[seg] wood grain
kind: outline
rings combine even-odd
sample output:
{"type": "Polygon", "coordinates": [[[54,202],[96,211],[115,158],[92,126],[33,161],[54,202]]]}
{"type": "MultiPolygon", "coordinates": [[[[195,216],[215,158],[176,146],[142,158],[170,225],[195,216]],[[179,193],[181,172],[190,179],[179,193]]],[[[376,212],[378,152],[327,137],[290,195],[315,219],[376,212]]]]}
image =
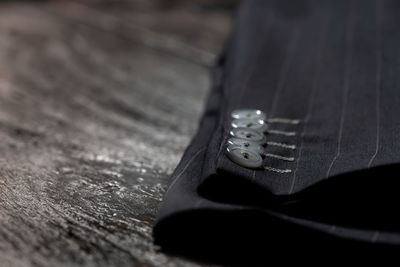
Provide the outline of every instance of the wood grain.
{"type": "Polygon", "coordinates": [[[128,0],[88,1],[1,1],[0,10],[0,266],[189,266],[198,264],[160,253],[153,245],[151,235],[153,221],[159,204],[169,182],[169,177],[196,129],[209,86],[209,70],[229,31],[232,11],[237,1],[210,0],[196,1],[128,0]]]}

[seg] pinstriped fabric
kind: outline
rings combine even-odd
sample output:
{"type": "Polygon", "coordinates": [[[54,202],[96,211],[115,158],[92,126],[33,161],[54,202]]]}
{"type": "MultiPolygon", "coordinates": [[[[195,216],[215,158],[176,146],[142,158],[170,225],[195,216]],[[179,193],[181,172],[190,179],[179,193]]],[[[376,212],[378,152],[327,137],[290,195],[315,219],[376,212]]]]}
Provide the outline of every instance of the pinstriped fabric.
{"type": "MultiPolygon", "coordinates": [[[[315,68],[312,80],[311,88],[311,92],[308,103],[307,114],[303,120],[303,130],[301,135],[301,139],[303,139],[307,129],[306,127],[309,120],[310,120],[312,108],[314,103],[315,95],[315,89],[316,91],[318,86],[319,72],[321,68],[321,63],[326,41],[326,36],[328,32],[328,22],[329,24],[331,14],[329,14],[325,19],[322,24],[323,26],[321,32],[321,37],[318,46],[318,50],[316,59],[315,68]]],[[[290,185],[289,194],[292,193],[296,182],[297,172],[299,167],[299,163],[301,159],[303,146],[304,144],[303,140],[301,140],[300,143],[296,166],[294,172],[291,184],[290,185]]]]}
{"type": "MultiPolygon", "coordinates": [[[[269,112],[270,116],[286,117],[291,118],[301,118],[309,99],[311,96],[311,79],[312,71],[310,71],[315,64],[317,55],[313,51],[318,43],[323,30],[319,22],[325,17],[325,13],[312,12],[309,16],[305,16],[305,13],[300,13],[296,18],[297,21],[290,24],[293,28],[289,31],[288,36],[294,36],[288,43],[285,53],[279,58],[283,62],[279,70],[274,88],[268,88],[267,83],[264,89],[265,94],[264,101],[269,105],[265,107],[269,112]],[[305,100],[297,105],[292,104],[297,97],[297,95],[305,100]],[[307,48],[311,42],[315,45],[312,49],[307,48]],[[295,91],[295,95],[291,94],[295,91]]],[[[279,191],[286,192],[291,179],[291,174],[295,167],[294,163],[287,164],[275,159],[265,158],[265,164],[269,170],[288,170],[284,172],[276,172],[279,179],[266,180],[264,177],[269,174],[264,172],[256,171],[255,179],[259,182],[268,182],[273,187],[279,186],[279,191]]],[[[300,124],[296,125],[283,124],[270,126],[271,129],[269,139],[272,142],[291,143],[298,144],[299,132],[303,123],[300,120],[300,124]],[[277,132],[294,133],[285,135],[276,135],[272,127],[276,127],[277,132]]],[[[326,4],[322,3],[315,6],[311,5],[306,5],[301,8],[304,12],[307,7],[312,11],[316,9],[326,10],[326,4]]],[[[267,145],[267,152],[275,154],[283,153],[279,151],[281,150],[267,145]]],[[[293,151],[284,156],[292,157],[296,155],[297,151],[293,151]]],[[[263,69],[267,76],[270,68],[263,69]]],[[[277,52],[269,50],[267,51],[273,55],[277,52]]]]}
{"type": "MultiPolygon", "coordinates": [[[[291,37],[289,46],[284,60],[282,63],[279,73],[279,77],[277,83],[276,88],[269,112],[268,113],[270,117],[272,113],[273,114],[276,104],[279,99],[279,94],[283,87],[285,83],[288,70],[292,61],[295,50],[298,40],[300,32],[299,26],[296,25],[292,27],[291,33],[291,37]]],[[[256,171],[254,171],[253,174],[253,178],[252,180],[256,179],[256,171]]]]}
{"type": "Polygon", "coordinates": [[[400,20],[398,13],[399,3],[395,1],[384,1],[384,10],[382,26],[382,54],[381,73],[380,104],[381,107],[379,116],[381,133],[379,137],[380,143],[378,154],[375,158],[372,166],[384,164],[387,162],[398,162],[399,158],[398,151],[400,144],[399,138],[400,124],[400,119],[397,115],[400,102],[399,90],[400,82],[400,78],[399,74],[400,68],[400,50],[395,48],[400,46],[400,33],[398,27],[400,20]]]}
{"type": "Polygon", "coordinates": [[[354,4],[354,0],[351,3],[351,9],[348,16],[348,23],[346,39],[346,56],[344,70],[345,68],[344,74],[344,78],[342,98],[342,102],[340,114],[340,120],[336,153],[330,164],[328,169],[326,173],[326,177],[330,177],[331,170],[334,164],[340,155],[342,146],[343,130],[348,100],[348,96],[350,88],[351,64],[352,63],[353,51],[354,27],[355,27],[354,23],[355,9],[354,4]]]}
{"type": "Polygon", "coordinates": [[[383,7],[383,2],[377,2],[376,13],[377,11],[376,20],[377,29],[376,32],[376,89],[375,95],[376,101],[375,107],[376,113],[376,146],[375,151],[368,163],[368,167],[371,167],[372,164],[379,151],[380,139],[380,108],[381,110],[380,103],[381,78],[382,64],[382,25],[383,11],[384,5],[383,7]]]}
{"type": "Polygon", "coordinates": [[[181,171],[177,174],[173,181],[170,185],[166,193],[167,195],[169,191],[172,190],[175,185],[176,184],[178,183],[180,178],[185,171],[197,157],[203,153],[206,148],[207,147],[203,147],[198,150],[197,151],[188,161],[181,171]]]}
{"type": "MultiPolygon", "coordinates": [[[[305,233],[317,244],[328,241],[336,244],[350,242],[374,244],[400,245],[400,220],[395,216],[400,200],[397,174],[400,169],[400,51],[400,3],[394,0],[303,0],[299,1],[279,0],[249,0],[243,6],[222,64],[217,66],[224,71],[224,79],[219,87],[213,89],[210,99],[214,112],[206,112],[213,123],[206,124],[199,135],[202,141],[193,140],[189,154],[183,159],[185,163],[173,175],[176,179],[166,195],[156,225],[161,225],[176,213],[209,210],[231,213],[238,211],[251,211],[266,219],[264,227],[276,227],[276,232],[289,243],[299,236],[305,233]],[[224,142],[229,136],[230,112],[238,108],[256,108],[267,112],[270,121],[263,169],[246,169],[233,162],[223,153],[226,147],[224,142]],[[268,224],[276,219],[278,224],[268,224]]],[[[157,231],[169,231],[160,226],[157,231]]]]}
{"type": "MultiPolygon", "coordinates": [[[[226,80],[223,86],[224,94],[230,94],[225,89],[233,87],[238,93],[239,97],[233,98],[224,98],[219,117],[220,122],[218,127],[215,130],[215,132],[222,132],[230,127],[229,119],[227,119],[226,110],[226,106],[231,105],[231,101],[235,101],[241,103],[247,87],[256,70],[257,63],[264,45],[265,46],[270,34],[271,27],[275,22],[275,14],[269,10],[269,2],[257,3],[262,6],[264,10],[268,11],[261,14],[265,19],[260,18],[260,17],[253,22],[251,29],[245,31],[245,37],[256,34],[259,38],[257,44],[251,47],[249,57],[238,60],[238,62],[230,62],[231,58],[226,58],[228,68],[225,72],[226,80]],[[238,74],[240,74],[241,79],[237,81],[238,74]]],[[[248,1],[242,7],[239,17],[251,16],[250,10],[254,10],[255,2],[248,1]]],[[[219,159],[225,143],[228,137],[226,135],[222,140],[216,135],[218,137],[212,139],[210,143],[218,144],[219,149],[215,158],[219,159]]],[[[244,44],[239,40],[234,40],[239,36],[233,36],[232,46],[231,49],[241,51],[244,49],[248,49],[248,45],[244,44]]],[[[240,19],[237,25],[238,30],[243,27],[247,28],[246,23],[242,23],[241,23],[240,19]]]]}
{"type": "Polygon", "coordinates": [[[290,44],[287,51],[279,74],[279,78],[277,84],[277,86],[272,98],[273,100],[271,104],[271,106],[268,113],[269,116],[273,117],[275,113],[277,103],[278,103],[280,96],[281,91],[285,85],[286,80],[287,82],[287,77],[294,55],[295,49],[297,45],[299,37],[300,32],[299,25],[295,24],[294,24],[292,30],[290,44]]]}

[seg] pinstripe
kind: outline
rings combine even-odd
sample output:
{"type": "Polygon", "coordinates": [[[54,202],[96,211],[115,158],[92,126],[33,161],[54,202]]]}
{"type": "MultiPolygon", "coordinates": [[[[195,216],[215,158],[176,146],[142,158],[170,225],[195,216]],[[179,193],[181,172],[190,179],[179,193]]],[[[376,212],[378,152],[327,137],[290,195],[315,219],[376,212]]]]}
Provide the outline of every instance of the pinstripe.
{"type": "Polygon", "coordinates": [[[380,137],[380,99],[381,81],[382,59],[382,47],[381,49],[382,41],[382,28],[383,6],[383,1],[377,1],[376,13],[376,25],[377,23],[376,38],[377,51],[376,58],[376,114],[376,144],[375,151],[370,160],[368,164],[368,168],[370,168],[378,153],[379,149],[380,141],[379,143],[380,137]]]}
{"type": "Polygon", "coordinates": [[[284,61],[284,62],[280,71],[279,77],[277,85],[277,89],[275,91],[272,104],[268,116],[273,116],[274,112],[275,112],[276,106],[280,96],[280,92],[281,92],[285,84],[287,77],[288,72],[291,65],[295,50],[299,37],[300,29],[299,31],[299,26],[296,25],[292,31],[292,34],[291,41],[287,56],[284,61]]]}
{"type": "Polygon", "coordinates": [[[254,181],[255,179],[256,171],[253,171],[251,180],[254,181]]]}
{"type": "MultiPolygon", "coordinates": [[[[245,76],[243,80],[243,84],[239,87],[239,92],[242,92],[240,97],[238,98],[240,102],[243,98],[242,95],[244,94],[245,88],[248,84],[250,80],[251,77],[256,69],[257,64],[254,64],[254,61],[258,58],[258,54],[262,51],[262,48],[268,38],[268,33],[275,21],[275,14],[271,13],[269,17],[268,15],[267,21],[265,27],[266,34],[264,35],[262,40],[260,40],[259,45],[254,51],[253,55],[251,58],[250,62],[253,62],[253,64],[250,64],[250,71],[246,72],[245,76]]],[[[223,146],[225,143],[227,137],[226,137],[221,140],[221,141],[217,155],[216,159],[219,159],[222,151],[223,146]]],[[[225,114],[225,113],[223,109],[221,115],[222,118],[225,114]]],[[[223,127],[221,127],[222,133],[223,131],[223,127]]]]}
{"type": "Polygon", "coordinates": [[[180,173],[176,176],[175,180],[171,183],[165,195],[167,195],[169,191],[173,188],[181,176],[191,164],[195,158],[197,158],[200,154],[206,150],[206,147],[202,147],[204,148],[199,149],[190,159],[186,164],[185,166],[180,173]]]}
{"type": "MultiPolygon", "coordinates": [[[[282,132],[287,125],[276,125],[279,136],[269,135],[267,146],[275,146],[276,151],[283,151],[294,157],[295,166],[273,165],[255,171],[231,164],[220,166],[217,158],[215,164],[228,174],[235,173],[246,181],[253,180],[260,188],[277,196],[291,194],[296,190],[308,195],[307,190],[325,178],[340,174],[352,179],[352,171],[373,166],[399,162],[397,144],[398,134],[397,127],[398,119],[396,115],[400,100],[398,93],[398,48],[399,37],[396,25],[399,21],[397,14],[400,8],[397,4],[389,5],[387,1],[353,1],[330,1],[324,13],[321,6],[304,9],[306,21],[313,16],[307,27],[300,27],[304,17],[283,17],[276,21],[277,29],[284,28],[264,53],[259,51],[259,42],[264,42],[266,24],[256,28],[259,34],[249,36],[255,47],[248,51],[232,55],[246,59],[235,69],[240,71],[236,86],[230,86],[222,96],[220,113],[215,115],[218,133],[213,133],[215,126],[205,129],[217,140],[228,138],[224,130],[226,111],[242,100],[250,105],[262,101],[272,102],[270,110],[279,114],[281,110],[290,114],[302,113],[296,132],[282,132]],[[292,40],[295,27],[301,30],[293,60],[289,60],[292,40]],[[256,57],[265,53],[272,58],[268,64],[256,57]],[[263,86],[263,81],[273,86],[269,89],[263,86]],[[249,87],[261,77],[260,83],[255,83],[255,89],[249,87]],[[263,76],[268,69],[274,75],[268,76],[263,76]],[[242,98],[249,93],[251,98],[242,98]],[[292,93],[295,97],[289,98],[292,93]]],[[[395,229],[372,229],[366,225],[340,224],[333,217],[322,221],[299,210],[294,216],[282,214],[262,205],[239,205],[239,202],[228,204],[235,211],[243,209],[272,215],[293,225],[315,230],[329,239],[334,236],[350,244],[354,242],[400,244],[400,236],[395,229]]],[[[224,149],[223,142],[188,154],[171,185],[175,187],[189,177],[186,173],[201,178],[184,181],[196,187],[204,174],[191,169],[207,162],[202,168],[209,168],[208,148],[213,151],[220,148],[217,155],[224,149]]],[[[188,192],[192,196],[186,207],[194,210],[200,207],[225,210],[221,205],[193,190],[188,192]]],[[[297,120],[290,120],[283,118],[273,118],[271,123],[290,123],[297,124],[297,120]]],[[[165,215],[176,212],[167,202],[165,215]]],[[[295,237],[286,233],[285,240],[289,241],[295,237]]],[[[376,198],[387,192],[376,190],[376,198]]],[[[283,204],[294,204],[303,198],[293,200],[283,204]]],[[[388,205],[388,213],[396,208],[388,205]]],[[[277,231],[286,231],[283,224],[277,231]]],[[[282,157],[278,154],[271,154],[278,159],[282,157]]],[[[181,203],[170,201],[178,207],[181,203]]],[[[315,200],[312,193],[310,200],[315,200]]],[[[333,205],[336,198],[331,198],[333,205]]],[[[262,12],[255,14],[262,16],[262,12]]],[[[334,185],[331,190],[337,189],[334,185]]]]}
{"type": "MultiPolygon", "coordinates": [[[[272,116],[272,112],[274,112],[275,107],[279,97],[279,94],[283,87],[287,77],[288,71],[290,67],[298,39],[299,35],[299,26],[294,26],[293,31],[292,29],[291,43],[289,47],[289,50],[286,58],[285,58],[281,68],[276,90],[274,96],[268,116],[272,116]]],[[[267,132],[274,134],[280,134],[287,135],[292,136],[290,135],[295,135],[295,133],[279,131],[270,130],[267,132]]],[[[255,176],[255,170],[254,172],[254,178],[255,176]]]]}
{"type": "Polygon", "coordinates": [[[258,56],[261,52],[268,39],[271,28],[275,21],[275,15],[276,14],[272,13],[270,15],[265,26],[266,33],[263,37],[263,39],[259,41],[259,45],[257,47],[254,51],[253,56],[251,57],[249,65],[251,66],[249,71],[246,74],[243,80],[243,82],[239,89],[240,95],[241,96],[237,98],[239,102],[240,105],[243,99],[243,94],[244,94],[246,90],[245,89],[254,73],[257,68],[258,65],[253,63],[258,60],[258,56]]]}
{"type": "Polygon", "coordinates": [[[302,155],[302,151],[304,142],[304,137],[306,130],[306,126],[311,116],[311,113],[314,102],[315,95],[317,87],[317,83],[321,68],[322,59],[324,47],[325,46],[328,29],[329,22],[330,18],[330,13],[329,16],[325,16],[324,19],[318,46],[318,53],[316,59],[313,81],[312,82],[312,89],[310,94],[307,112],[304,122],[303,131],[301,135],[301,142],[299,150],[298,158],[296,163],[296,167],[294,171],[293,177],[290,185],[289,194],[292,193],[296,181],[297,173],[299,167],[299,163],[302,155]]]}
{"type": "Polygon", "coordinates": [[[350,89],[349,85],[351,73],[352,53],[353,39],[355,24],[354,14],[355,10],[354,0],[351,3],[351,9],[349,13],[348,20],[348,29],[346,39],[347,44],[346,49],[346,55],[344,77],[343,92],[341,113],[337,145],[336,154],[332,160],[326,173],[326,177],[329,177],[332,168],[334,164],[339,157],[341,153],[341,146],[345,116],[346,112],[346,108],[348,99],[348,94],[350,89]]]}

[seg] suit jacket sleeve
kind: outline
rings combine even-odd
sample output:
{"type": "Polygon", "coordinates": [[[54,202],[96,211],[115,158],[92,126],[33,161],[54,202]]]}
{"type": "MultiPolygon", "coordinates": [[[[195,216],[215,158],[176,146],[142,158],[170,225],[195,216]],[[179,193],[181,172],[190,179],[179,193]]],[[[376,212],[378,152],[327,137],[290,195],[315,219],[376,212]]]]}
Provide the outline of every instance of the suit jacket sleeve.
{"type": "Polygon", "coordinates": [[[343,251],[350,247],[368,248],[395,247],[400,244],[400,222],[396,215],[400,199],[398,191],[399,180],[397,176],[400,159],[400,45],[399,16],[400,6],[397,1],[344,1],[340,0],[330,1],[309,0],[295,1],[251,0],[243,3],[238,13],[235,27],[224,52],[213,71],[214,81],[197,135],[193,139],[172,177],[172,182],[161,205],[154,229],[155,241],[163,247],[191,251],[198,249],[203,251],[222,247],[232,252],[254,244],[259,238],[264,246],[287,250],[318,249],[331,245],[343,251]],[[252,169],[241,166],[228,157],[226,151],[232,128],[231,111],[244,108],[257,109],[267,113],[267,143],[262,168],[252,169]]]}

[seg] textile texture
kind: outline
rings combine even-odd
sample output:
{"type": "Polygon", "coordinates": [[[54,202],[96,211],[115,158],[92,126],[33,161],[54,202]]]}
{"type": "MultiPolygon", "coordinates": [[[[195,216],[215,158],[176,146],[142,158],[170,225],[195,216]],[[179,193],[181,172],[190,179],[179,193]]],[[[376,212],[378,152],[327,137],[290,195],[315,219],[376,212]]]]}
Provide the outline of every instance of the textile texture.
{"type": "Polygon", "coordinates": [[[234,258],[234,252],[258,254],[266,249],[293,251],[316,249],[330,253],[359,248],[372,251],[397,249],[400,242],[399,196],[400,122],[400,2],[393,0],[378,1],[366,0],[299,1],[277,0],[251,0],[243,3],[238,12],[235,27],[224,52],[213,72],[214,81],[205,111],[197,133],[172,177],[171,184],[162,202],[154,230],[155,242],[167,249],[192,254],[227,255],[234,258]],[[231,111],[240,108],[261,109],[270,119],[267,140],[276,145],[266,146],[266,152],[294,159],[289,161],[268,157],[264,159],[265,169],[249,169],[232,162],[225,153],[231,127],[231,111]],[[272,134],[281,131],[288,134],[272,134]]]}

